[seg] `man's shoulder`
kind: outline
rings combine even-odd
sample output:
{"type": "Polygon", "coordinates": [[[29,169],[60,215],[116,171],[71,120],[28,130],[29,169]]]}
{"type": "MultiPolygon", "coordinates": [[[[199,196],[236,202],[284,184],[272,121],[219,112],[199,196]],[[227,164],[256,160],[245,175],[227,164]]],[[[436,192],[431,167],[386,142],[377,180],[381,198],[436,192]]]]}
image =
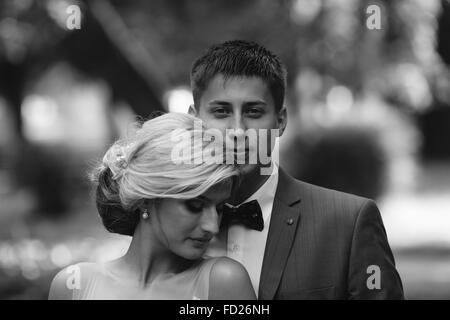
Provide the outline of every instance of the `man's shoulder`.
{"type": "MultiPolygon", "coordinates": [[[[295,188],[295,191],[298,195],[303,211],[308,211],[316,213],[314,214],[327,213],[340,214],[354,217],[367,203],[374,202],[371,199],[356,195],[340,191],[327,188],[309,183],[295,178],[286,173],[284,173],[289,181],[289,188],[295,188]]],[[[281,185],[279,188],[283,188],[281,185]]]]}
{"type": "Polygon", "coordinates": [[[318,198],[324,201],[334,201],[338,200],[340,201],[354,203],[358,204],[362,204],[368,201],[371,201],[371,199],[345,192],[316,185],[306,182],[301,180],[295,179],[298,184],[299,188],[304,191],[306,190],[308,194],[314,198],[318,198]]]}

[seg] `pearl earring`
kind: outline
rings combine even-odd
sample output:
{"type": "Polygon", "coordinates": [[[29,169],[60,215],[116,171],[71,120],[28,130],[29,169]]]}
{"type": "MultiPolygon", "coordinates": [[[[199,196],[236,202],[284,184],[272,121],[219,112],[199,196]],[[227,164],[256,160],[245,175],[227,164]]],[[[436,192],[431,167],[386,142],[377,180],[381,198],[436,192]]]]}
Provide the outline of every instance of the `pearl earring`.
{"type": "Polygon", "coordinates": [[[149,218],[149,214],[148,209],[144,209],[143,214],[142,212],[142,217],[143,219],[147,219],[149,218]]]}

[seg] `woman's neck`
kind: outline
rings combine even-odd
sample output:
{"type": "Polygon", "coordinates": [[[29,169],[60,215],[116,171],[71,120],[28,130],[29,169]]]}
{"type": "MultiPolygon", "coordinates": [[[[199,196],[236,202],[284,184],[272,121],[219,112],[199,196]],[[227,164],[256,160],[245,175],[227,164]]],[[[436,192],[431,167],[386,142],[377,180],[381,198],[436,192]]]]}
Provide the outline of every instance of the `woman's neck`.
{"type": "Polygon", "coordinates": [[[140,287],[145,287],[158,277],[163,277],[181,272],[191,266],[193,262],[176,255],[164,246],[158,245],[148,229],[140,222],[137,227],[129,248],[125,255],[119,259],[117,267],[128,279],[134,279],[138,282],[140,287]]]}

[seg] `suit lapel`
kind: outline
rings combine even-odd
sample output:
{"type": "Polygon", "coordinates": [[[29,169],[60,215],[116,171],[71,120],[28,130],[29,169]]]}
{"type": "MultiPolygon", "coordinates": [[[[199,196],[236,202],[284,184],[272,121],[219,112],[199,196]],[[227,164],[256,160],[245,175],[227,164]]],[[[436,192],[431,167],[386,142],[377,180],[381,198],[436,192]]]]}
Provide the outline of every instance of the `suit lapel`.
{"type": "Polygon", "coordinates": [[[279,168],[279,180],[273,206],[270,224],[261,273],[258,299],[269,300],[273,299],[280,282],[287,259],[292,246],[300,216],[298,204],[300,203],[300,196],[294,179],[289,176],[279,168]]]}

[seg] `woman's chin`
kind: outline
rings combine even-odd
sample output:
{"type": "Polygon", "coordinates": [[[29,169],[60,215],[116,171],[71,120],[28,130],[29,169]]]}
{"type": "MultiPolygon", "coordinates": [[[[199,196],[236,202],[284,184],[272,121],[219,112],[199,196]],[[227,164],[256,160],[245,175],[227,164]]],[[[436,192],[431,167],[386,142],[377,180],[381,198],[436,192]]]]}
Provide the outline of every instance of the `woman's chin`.
{"type": "Polygon", "coordinates": [[[193,247],[186,250],[184,250],[184,252],[180,254],[177,255],[179,255],[185,259],[190,260],[197,260],[203,257],[204,254],[206,250],[206,248],[199,248],[193,247]]]}

